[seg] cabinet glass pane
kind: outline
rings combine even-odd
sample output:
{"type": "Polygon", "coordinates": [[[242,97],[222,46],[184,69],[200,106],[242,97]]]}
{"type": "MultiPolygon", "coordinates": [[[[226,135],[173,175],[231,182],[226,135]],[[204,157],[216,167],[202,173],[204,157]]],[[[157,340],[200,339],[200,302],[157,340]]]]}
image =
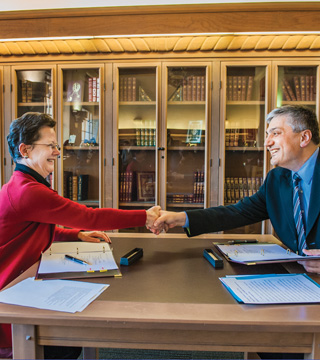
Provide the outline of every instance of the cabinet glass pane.
{"type": "MultiPolygon", "coordinates": [[[[227,94],[225,128],[225,170],[224,193],[224,205],[234,204],[244,197],[253,195],[259,188],[263,181],[265,118],[265,81],[266,71],[265,67],[227,67],[227,94]]],[[[261,223],[248,226],[238,229],[232,229],[230,233],[261,233],[261,223]]]]}
{"type": "Polygon", "coordinates": [[[40,112],[48,114],[52,116],[52,77],[51,70],[18,70],[17,73],[17,114],[18,118],[27,112],[40,112]]]}
{"type": "Polygon", "coordinates": [[[181,209],[200,208],[204,208],[205,188],[205,139],[207,119],[206,108],[206,67],[170,67],[168,70],[167,115],[167,168],[166,201],[168,210],[173,210],[180,211],[181,209]]]}
{"type": "Polygon", "coordinates": [[[314,111],[316,111],[316,75],[317,69],[316,67],[286,66],[278,66],[278,80],[277,103],[277,107],[282,105],[295,104],[299,104],[304,105],[310,108],[314,111]]]}
{"type": "Polygon", "coordinates": [[[99,207],[100,177],[100,103],[100,88],[99,69],[71,69],[63,70],[63,116],[62,121],[63,159],[62,163],[63,169],[63,196],[91,207],[99,207]]]}
{"type": "MultiPolygon", "coordinates": [[[[48,114],[53,117],[52,98],[52,73],[50,69],[43,70],[16,70],[17,82],[17,108],[16,113],[18,118],[27,112],[39,112],[48,114]]],[[[51,174],[45,179],[50,183],[52,188],[54,188],[53,174],[51,174]]]]}
{"type": "Polygon", "coordinates": [[[157,95],[156,72],[156,68],[119,68],[119,89],[118,98],[119,102],[118,115],[118,135],[119,155],[118,192],[119,208],[126,209],[133,207],[136,208],[148,208],[155,204],[155,185],[156,173],[155,164],[157,105],[156,101],[157,95]]]}

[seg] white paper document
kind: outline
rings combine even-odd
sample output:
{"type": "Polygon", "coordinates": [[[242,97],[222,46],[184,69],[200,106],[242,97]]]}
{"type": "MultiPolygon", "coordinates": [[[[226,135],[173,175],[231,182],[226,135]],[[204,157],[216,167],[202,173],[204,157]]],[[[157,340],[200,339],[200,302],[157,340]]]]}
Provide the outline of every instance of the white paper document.
{"type": "Polygon", "coordinates": [[[287,250],[276,244],[247,244],[227,245],[215,244],[216,247],[226,256],[228,260],[235,262],[247,264],[263,262],[280,262],[293,261],[313,259],[319,259],[319,256],[301,256],[296,254],[289,250],[287,250]]]}
{"type": "Polygon", "coordinates": [[[44,281],[34,280],[34,278],[28,278],[7,289],[0,291],[0,302],[9,304],[18,305],[42,309],[74,313],[82,311],[105,290],[110,286],[106,284],[99,284],[68,280],[52,280],[44,281]]]}
{"type": "Polygon", "coordinates": [[[86,273],[91,274],[98,272],[107,275],[107,272],[111,270],[118,270],[118,267],[114,259],[112,251],[108,243],[104,242],[97,243],[83,242],[57,242],[52,244],[48,250],[42,254],[40,263],[37,274],[37,278],[43,278],[42,274],[56,274],[63,273],[67,274],[76,273],[86,273]],[[82,260],[87,263],[80,263],[66,258],[66,255],[82,260]]]}
{"type": "Polygon", "coordinates": [[[305,274],[271,274],[269,275],[255,275],[229,276],[220,278],[220,280],[237,301],[247,304],[283,304],[306,303],[320,303],[320,286],[305,274]]]}

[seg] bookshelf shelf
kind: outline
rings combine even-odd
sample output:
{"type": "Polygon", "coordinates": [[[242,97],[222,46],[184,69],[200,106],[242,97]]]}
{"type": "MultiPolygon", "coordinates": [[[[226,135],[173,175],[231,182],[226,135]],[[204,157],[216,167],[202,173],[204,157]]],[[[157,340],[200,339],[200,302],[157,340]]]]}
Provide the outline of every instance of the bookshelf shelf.
{"type": "Polygon", "coordinates": [[[63,149],[66,150],[72,151],[73,150],[81,150],[85,151],[94,150],[98,151],[99,150],[99,146],[64,146],[63,149]]]}
{"type": "Polygon", "coordinates": [[[64,106],[77,106],[81,105],[86,106],[99,106],[100,103],[98,102],[63,102],[64,106]]]}
{"type": "Polygon", "coordinates": [[[204,101],[168,101],[168,105],[178,106],[182,106],[197,105],[206,105],[206,102],[204,101]]]}
{"type": "Polygon", "coordinates": [[[168,208],[169,207],[176,208],[203,208],[204,206],[204,204],[202,203],[167,203],[168,208]]]}
{"type": "Polygon", "coordinates": [[[203,146],[172,146],[168,147],[168,150],[173,151],[182,151],[180,150],[187,151],[205,151],[205,147],[203,146]]]}
{"type": "Polygon", "coordinates": [[[257,105],[261,106],[259,105],[265,105],[265,101],[227,101],[226,105],[243,105],[247,106],[257,105]]]}
{"type": "Polygon", "coordinates": [[[226,147],[225,150],[228,151],[244,151],[242,152],[247,151],[263,151],[266,149],[263,147],[226,147]]]}
{"type": "Polygon", "coordinates": [[[304,105],[309,105],[316,106],[316,102],[314,101],[283,101],[282,104],[285,105],[297,105],[295,104],[304,105]]]}
{"type": "Polygon", "coordinates": [[[18,106],[25,107],[35,106],[44,107],[42,106],[48,107],[52,107],[52,104],[48,104],[45,102],[22,102],[18,103],[18,106]]]}
{"type": "Polygon", "coordinates": [[[122,101],[118,103],[120,104],[118,105],[123,106],[152,106],[156,105],[156,101],[122,101]]]}
{"type": "Polygon", "coordinates": [[[99,201],[97,200],[85,200],[83,201],[76,201],[77,203],[91,207],[99,207],[99,201]]]}
{"type": "Polygon", "coordinates": [[[155,205],[155,203],[153,202],[142,202],[134,201],[132,202],[119,202],[119,206],[124,207],[151,207],[155,205]]]}
{"type": "Polygon", "coordinates": [[[119,149],[122,150],[142,150],[155,151],[155,146],[120,146],[119,149]]]}

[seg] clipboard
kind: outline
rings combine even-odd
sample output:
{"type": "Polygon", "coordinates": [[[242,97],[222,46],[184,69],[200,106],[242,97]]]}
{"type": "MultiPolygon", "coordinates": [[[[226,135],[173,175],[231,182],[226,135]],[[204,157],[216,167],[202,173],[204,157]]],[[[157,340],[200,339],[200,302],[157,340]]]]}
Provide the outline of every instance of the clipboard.
{"type": "Polygon", "coordinates": [[[246,265],[266,264],[302,261],[317,259],[320,259],[320,256],[304,256],[298,255],[293,252],[289,249],[286,249],[281,246],[277,244],[269,243],[265,243],[249,244],[245,243],[241,244],[217,244],[213,243],[214,245],[225,258],[229,261],[246,265]]]}
{"type": "Polygon", "coordinates": [[[122,276],[118,266],[115,261],[109,243],[103,242],[97,243],[83,242],[57,242],[52,244],[49,249],[42,253],[35,279],[71,279],[82,278],[105,277],[117,277],[122,276]],[[80,259],[84,261],[84,263],[75,262],[67,258],[66,255],[80,259]]]}

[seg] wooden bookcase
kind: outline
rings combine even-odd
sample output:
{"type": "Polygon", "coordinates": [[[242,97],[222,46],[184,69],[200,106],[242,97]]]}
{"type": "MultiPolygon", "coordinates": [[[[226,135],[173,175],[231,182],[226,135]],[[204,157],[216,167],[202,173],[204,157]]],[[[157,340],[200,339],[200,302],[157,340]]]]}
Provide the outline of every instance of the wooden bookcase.
{"type": "MultiPolygon", "coordinates": [[[[264,148],[265,120],[267,113],[274,107],[289,103],[300,103],[311,107],[319,117],[319,56],[310,50],[316,46],[318,39],[316,34],[311,42],[309,35],[271,35],[272,39],[263,36],[207,35],[202,37],[196,36],[128,38],[73,40],[52,40],[50,51],[47,41],[37,40],[32,45],[48,51],[46,55],[39,52],[31,57],[25,53],[27,42],[19,41],[14,44],[23,54],[3,56],[0,68],[0,82],[3,86],[1,120],[1,184],[8,181],[14,169],[7,150],[5,138],[12,120],[26,111],[43,111],[52,114],[57,120],[58,140],[63,150],[52,179],[53,187],[62,195],[67,196],[66,173],[71,171],[73,176],[90,175],[88,197],[76,200],[88,206],[112,207],[125,209],[146,208],[158,203],[165,209],[179,211],[233,203],[256,190],[270,168],[268,156],[264,148]],[[43,100],[22,98],[23,81],[30,81],[35,73],[42,79],[44,94],[43,100]],[[75,75],[80,74],[80,88],[85,89],[79,101],[67,97],[75,75]],[[89,98],[89,83],[93,78],[100,79],[99,101],[89,98]],[[295,38],[296,46],[289,51],[284,47],[295,38]],[[302,85],[309,83],[308,95],[302,96],[302,85]],[[301,42],[310,44],[305,51],[298,50],[301,42]],[[267,40],[270,44],[263,51],[258,47],[267,40]],[[128,89],[128,80],[131,94],[124,92],[124,80],[128,89]],[[198,88],[188,95],[188,86],[198,88]],[[245,52],[241,49],[249,44],[252,49],[245,52]],[[274,51],[277,43],[283,43],[282,48],[274,51]],[[77,53],[82,45],[84,54],[77,53]],[[90,120],[95,122],[90,131],[90,120]],[[249,97],[248,88],[253,89],[249,97]]],[[[245,233],[271,232],[270,228],[263,224],[236,230],[245,233]]]]}

